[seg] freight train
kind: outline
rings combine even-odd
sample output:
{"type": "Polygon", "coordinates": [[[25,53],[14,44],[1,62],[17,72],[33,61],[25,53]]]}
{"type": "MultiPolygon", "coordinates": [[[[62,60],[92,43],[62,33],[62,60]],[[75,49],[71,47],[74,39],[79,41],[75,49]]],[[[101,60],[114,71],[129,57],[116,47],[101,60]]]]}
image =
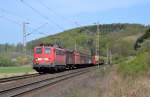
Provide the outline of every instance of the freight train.
{"type": "Polygon", "coordinates": [[[73,50],[69,50],[55,46],[49,45],[39,45],[41,46],[36,46],[34,49],[34,50],[33,67],[36,71],[40,73],[44,73],[54,71],[59,71],[67,69],[71,69],[75,68],[91,66],[98,64],[96,60],[95,56],[91,56],[87,54],[83,53],[73,50]]]}

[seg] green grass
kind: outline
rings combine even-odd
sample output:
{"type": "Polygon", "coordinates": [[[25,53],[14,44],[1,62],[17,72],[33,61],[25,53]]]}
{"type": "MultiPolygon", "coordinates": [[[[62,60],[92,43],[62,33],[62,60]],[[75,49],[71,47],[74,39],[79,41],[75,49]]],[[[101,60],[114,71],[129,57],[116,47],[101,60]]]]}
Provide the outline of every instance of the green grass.
{"type": "Polygon", "coordinates": [[[142,75],[149,74],[150,72],[150,62],[149,57],[150,59],[150,53],[144,53],[137,55],[137,57],[134,57],[136,58],[128,62],[122,62],[122,63],[118,65],[118,69],[119,73],[126,77],[129,76],[136,77],[142,75]]]}
{"type": "Polygon", "coordinates": [[[16,67],[0,67],[0,73],[24,73],[33,72],[34,71],[31,66],[30,68],[29,66],[27,67],[28,66],[24,67],[26,66],[22,67],[24,66],[20,66],[16,67]]]}
{"type": "Polygon", "coordinates": [[[128,63],[124,63],[119,66],[119,71],[123,76],[127,77],[128,76],[132,76],[132,77],[145,74],[148,68],[147,69],[147,65],[141,64],[132,64],[128,63]]]}

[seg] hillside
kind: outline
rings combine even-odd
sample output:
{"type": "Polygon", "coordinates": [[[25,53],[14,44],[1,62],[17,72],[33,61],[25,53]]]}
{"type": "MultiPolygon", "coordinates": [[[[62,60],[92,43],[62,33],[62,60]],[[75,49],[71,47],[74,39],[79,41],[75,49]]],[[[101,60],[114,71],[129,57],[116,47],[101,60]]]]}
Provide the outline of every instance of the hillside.
{"type": "MultiPolygon", "coordinates": [[[[79,77],[77,82],[75,79],[75,81],[64,86],[57,88],[56,89],[62,97],[81,97],[85,96],[90,97],[149,97],[150,93],[150,59],[149,61],[150,55],[150,31],[149,26],[145,26],[137,24],[111,24],[109,25],[100,25],[101,35],[100,40],[101,49],[100,47],[101,53],[102,55],[106,56],[106,49],[108,48],[111,50],[113,58],[113,65],[106,65],[103,67],[101,67],[96,70],[92,73],[91,73],[87,76],[79,77]],[[138,43],[139,48],[135,50],[135,45],[137,45],[138,43]],[[96,83],[91,83],[94,82],[96,83]],[[65,87],[68,86],[67,88],[65,87]]],[[[90,48],[95,47],[94,44],[95,35],[96,31],[96,26],[86,26],[88,27],[83,27],[65,31],[56,35],[52,36],[45,37],[31,42],[35,45],[39,43],[37,42],[52,43],[56,43],[58,38],[60,42],[61,40],[61,45],[62,45],[67,48],[74,48],[75,40],[79,46],[83,48],[90,48]],[[85,28],[89,29],[92,32],[86,32],[85,28]]],[[[54,93],[49,93],[52,94],[54,93]]]]}
{"type": "MultiPolygon", "coordinates": [[[[31,63],[32,55],[33,51],[33,47],[41,43],[58,44],[63,47],[66,48],[71,49],[75,49],[75,43],[76,45],[76,49],[79,51],[84,52],[88,52],[92,54],[95,52],[95,46],[96,36],[97,26],[95,25],[88,25],[90,26],[86,26],[72,29],[64,31],[60,33],[53,35],[52,35],[35,40],[28,42],[27,47],[27,52],[26,52],[28,56],[24,56],[23,49],[23,47],[21,43],[19,43],[16,45],[5,43],[7,44],[0,44],[0,58],[1,56],[0,62],[1,60],[0,66],[5,66],[14,65],[14,62],[19,65],[20,64],[24,64],[31,63]]],[[[149,26],[145,26],[140,24],[121,24],[117,23],[119,24],[104,24],[99,25],[100,33],[101,31],[100,40],[100,47],[101,55],[105,57],[107,53],[107,47],[111,51],[113,56],[113,60],[118,62],[129,56],[135,56],[137,53],[136,49],[135,51],[135,46],[140,44],[141,48],[138,49],[138,52],[142,52],[148,51],[150,46],[149,45],[149,26]]]]}
{"type": "Polygon", "coordinates": [[[148,42],[150,38],[150,27],[142,36],[138,38],[135,44],[135,48],[137,51],[138,48],[142,48],[144,46],[142,45],[146,43],[144,42],[148,42]]]}
{"type": "MultiPolygon", "coordinates": [[[[102,24],[104,25],[99,25],[99,27],[101,34],[100,40],[101,51],[102,55],[106,55],[106,49],[107,47],[111,49],[113,54],[126,55],[130,54],[134,54],[134,44],[138,37],[140,37],[146,30],[148,26],[146,26],[139,24],[102,24]]],[[[95,25],[89,25],[91,26],[87,26],[71,29],[72,30],[67,30],[58,34],[45,37],[35,40],[32,41],[28,43],[28,47],[29,49],[34,47],[36,45],[42,43],[58,44],[66,48],[73,49],[76,42],[77,48],[78,50],[82,51],[86,49],[86,50],[90,51],[90,50],[95,48],[95,34],[97,30],[97,26],[95,25]]]]}

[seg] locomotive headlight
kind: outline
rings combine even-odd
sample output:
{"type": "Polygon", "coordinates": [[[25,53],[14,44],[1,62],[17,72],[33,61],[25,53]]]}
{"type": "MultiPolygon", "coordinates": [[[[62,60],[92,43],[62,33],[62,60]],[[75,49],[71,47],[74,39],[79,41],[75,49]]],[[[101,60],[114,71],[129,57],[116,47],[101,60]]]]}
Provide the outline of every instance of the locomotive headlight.
{"type": "Polygon", "coordinates": [[[48,58],[44,58],[45,62],[46,61],[50,60],[48,58]]]}
{"type": "Polygon", "coordinates": [[[43,59],[41,58],[36,59],[39,61],[40,61],[43,59]]]}

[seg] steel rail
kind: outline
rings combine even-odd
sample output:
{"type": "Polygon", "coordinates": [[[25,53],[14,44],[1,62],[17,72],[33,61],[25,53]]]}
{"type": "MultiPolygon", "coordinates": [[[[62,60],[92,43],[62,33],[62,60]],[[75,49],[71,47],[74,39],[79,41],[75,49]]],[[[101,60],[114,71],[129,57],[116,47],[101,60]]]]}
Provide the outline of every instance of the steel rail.
{"type": "Polygon", "coordinates": [[[33,77],[40,76],[40,74],[38,73],[34,73],[36,74],[29,74],[17,76],[10,77],[6,78],[2,78],[0,79],[0,83],[5,83],[6,82],[20,80],[21,79],[33,77]]]}
{"type": "Polygon", "coordinates": [[[20,86],[12,87],[14,88],[7,89],[0,91],[0,97],[15,97],[29,92],[33,91],[37,89],[41,89],[43,87],[49,86],[55,84],[64,80],[66,80],[73,77],[89,72],[91,69],[92,68],[87,68],[83,69],[77,70],[76,71],[66,74],[61,75],[54,77],[48,78],[40,81],[28,83],[24,85],[20,86]]]}

